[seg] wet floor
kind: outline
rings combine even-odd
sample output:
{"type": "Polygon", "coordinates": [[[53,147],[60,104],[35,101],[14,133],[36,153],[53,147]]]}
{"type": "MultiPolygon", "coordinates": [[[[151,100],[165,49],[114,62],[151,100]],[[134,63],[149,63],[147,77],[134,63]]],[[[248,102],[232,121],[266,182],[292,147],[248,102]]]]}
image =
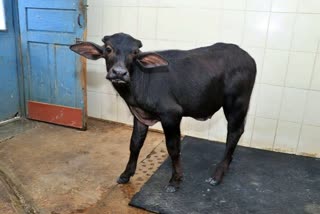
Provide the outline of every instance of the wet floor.
{"type": "Polygon", "coordinates": [[[20,134],[26,131],[35,127],[37,123],[29,120],[21,119],[17,119],[2,125],[0,125],[0,142],[2,142],[20,134]]]}
{"type": "Polygon", "coordinates": [[[149,132],[144,146],[141,152],[136,175],[132,178],[129,184],[123,185],[117,185],[116,180],[126,166],[129,154],[129,144],[132,128],[124,125],[90,119],[87,132],[43,123],[33,123],[24,122],[22,128],[12,124],[0,127],[0,213],[8,214],[25,212],[30,213],[47,213],[51,214],[74,213],[148,213],[145,211],[128,206],[128,202],[166,158],[167,154],[165,147],[163,134],[155,132],[149,132]]]}

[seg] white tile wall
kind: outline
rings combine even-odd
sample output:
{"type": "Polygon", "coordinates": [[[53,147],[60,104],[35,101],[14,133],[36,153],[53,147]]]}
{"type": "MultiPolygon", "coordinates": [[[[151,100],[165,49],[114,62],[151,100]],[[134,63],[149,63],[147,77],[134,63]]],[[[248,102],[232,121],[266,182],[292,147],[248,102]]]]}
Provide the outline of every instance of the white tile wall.
{"type": "Polygon", "coordinates": [[[210,120],[204,121],[198,121],[192,118],[187,118],[186,117],[185,122],[186,123],[184,133],[187,135],[189,135],[202,138],[208,139],[209,137],[209,125],[210,120]]]}
{"type": "Polygon", "coordinates": [[[254,86],[251,96],[250,104],[249,106],[248,115],[253,116],[256,114],[257,105],[258,99],[258,95],[260,92],[260,87],[261,85],[257,83],[254,86]]]}
{"type": "Polygon", "coordinates": [[[271,85],[261,84],[259,91],[258,98],[258,102],[257,106],[256,115],[262,117],[274,119],[277,119],[279,115],[282,97],[283,89],[283,87],[275,86],[271,85]]]}
{"type": "Polygon", "coordinates": [[[297,10],[299,0],[273,0],[272,3],[272,12],[296,12],[297,10]]]}
{"type": "Polygon", "coordinates": [[[245,12],[243,11],[224,11],[222,14],[220,25],[220,40],[224,42],[231,43],[235,43],[239,44],[242,40],[245,21],[245,12]]]}
{"type": "Polygon", "coordinates": [[[319,145],[320,137],[319,133],[320,131],[320,127],[318,126],[303,125],[301,132],[300,139],[298,146],[297,151],[298,154],[307,155],[311,155],[316,157],[320,157],[319,152],[318,152],[320,148],[320,143],[319,145]]]}
{"type": "MultiPolygon", "coordinates": [[[[122,0],[103,0],[105,1],[97,0],[93,0],[93,1],[92,4],[96,6],[97,4],[97,6],[101,6],[101,3],[103,7],[104,5],[104,9],[111,6],[121,6],[122,4],[122,0]]],[[[92,0],[88,0],[89,5],[92,0]]]]}
{"type": "Polygon", "coordinates": [[[125,7],[132,6],[137,6],[139,2],[139,0],[121,0],[121,5],[125,7]]]}
{"type": "Polygon", "coordinates": [[[212,44],[215,42],[220,41],[220,39],[224,39],[221,36],[221,30],[220,32],[221,26],[221,21],[223,13],[223,11],[221,10],[206,9],[202,9],[198,11],[201,13],[201,18],[200,18],[198,23],[196,24],[197,28],[193,28],[196,26],[192,26],[192,28],[190,29],[197,30],[199,31],[197,32],[201,32],[201,29],[207,29],[205,33],[197,33],[196,37],[192,39],[199,43],[205,43],[208,45],[212,44]],[[211,20],[210,25],[211,26],[208,26],[208,22],[204,21],[207,20],[211,20]]]}
{"type": "Polygon", "coordinates": [[[302,0],[304,1],[300,1],[298,7],[298,12],[307,13],[320,13],[320,1],[318,0],[302,0]]]}
{"type": "MultiPolygon", "coordinates": [[[[103,26],[103,31],[101,35],[100,33],[101,38],[105,35],[110,35],[120,31],[120,14],[121,8],[119,7],[106,7],[104,8],[103,9],[103,13],[102,20],[100,16],[100,18],[99,22],[101,22],[103,26]]],[[[91,34],[88,28],[88,36],[92,35],[91,34]]],[[[90,18],[92,17],[88,16],[88,20],[92,19],[90,18]]],[[[90,11],[90,6],[89,9],[90,11]]]]}
{"type": "Polygon", "coordinates": [[[255,60],[257,68],[258,69],[256,70],[261,72],[257,72],[256,79],[256,83],[261,83],[262,71],[264,59],[265,52],[264,48],[259,48],[247,47],[245,46],[244,48],[255,60]]]}
{"type": "Polygon", "coordinates": [[[292,44],[292,49],[298,51],[304,51],[315,52],[317,48],[319,39],[319,32],[320,30],[318,26],[319,26],[320,22],[320,14],[312,14],[298,13],[296,19],[292,44]]]}
{"type": "Polygon", "coordinates": [[[256,117],[255,120],[253,131],[253,137],[252,135],[251,145],[252,147],[270,150],[274,149],[273,148],[274,141],[277,125],[277,120],[263,118],[259,117],[256,117]]]}
{"type": "MultiPolygon", "coordinates": [[[[307,155],[320,156],[320,85],[320,0],[202,0],[198,1],[186,0],[88,0],[88,40],[101,44],[101,38],[105,35],[121,32],[129,33],[143,42],[142,51],[165,49],[187,49],[212,44],[219,41],[224,42],[235,43],[247,51],[256,60],[258,72],[249,110],[245,132],[238,143],[242,145],[277,151],[307,155]]],[[[89,116],[126,123],[132,125],[133,118],[125,103],[105,78],[106,71],[103,59],[95,61],[88,61],[87,71],[88,93],[88,112],[89,116]]],[[[221,109],[209,120],[202,122],[189,118],[184,118],[181,127],[183,133],[203,138],[225,142],[227,133],[227,122],[221,109]]],[[[157,123],[152,128],[161,130],[161,124],[157,123]]]]}
{"type": "Polygon", "coordinates": [[[239,145],[246,146],[246,147],[250,147],[252,136],[254,125],[255,120],[254,116],[249,116],[251,115],[247,116],[246,121],[245,130],[239,142],[239,145]]]}
{"type": "Polygon", "coordinates": [[[273,148],[276,151],[283,151],[291,153],[295,153],[297,145],[299,141],[300,127],[302,126],[298,123],[294,123],[280,120],[277,127],[276,136],[273,148]]]}
{"type": "Polygon", "coordinates": [[[223,3],[223,8],[226,9],[242,10],[244,10],[246,5],[246,0],[224,0],[223,3]]]}
{"type": "Polygon", "coordinates": [[[157,13],[158,9],[156,8],[139,8],[138,27],[138,35],[140,38],[147,39],[154,39],[156,35],[157,17],[157,13]]]}
{"type": "Polygon", "coordinates": [[[217,9],[221,9],[223,6],[223,2],[219,0],[202,0],[200,1],[199,1],[197,5],[201,8],[217,9]]]}
{"type": "Polygon", "coordinates": [[[304,118],[304,123],[311,125],[320,126],[320,91],[309,91],[308,94],[307,98],[306,107],[304,118]]]}
{"type": "Polygon", "coordinates": [[[161,40],[157,40],[156,42],[156,46],[155,46],[157,50],[164,50],[169,48],[167,47],[172,47],[172,49],[180,49],[184,50],[189,49],[194,47],[194,43],[192,42],[176,41],[161,40]]]}
{"type": "Polygon", "coordinates": [[[262,77],[261,82],[267,84],[283,86],[285,81],[285,79],[287,72],[287,68],[289,56],[289,52],[287,51],[273,50],[269,49],[265,52],[263,68],[260,73],[262,73],[262,77]]]}
{"type": "Polygon", "coordinates": [[[140,0],[139,2],[139,6],[144,7],[153,7],[155,8],[159,6],[160,1],[156,0],[140,0]]]}
{"type": "Polygon", "coordinates": [[[98,92],[102,90],[102,87],[105,83],[105,78],[103,78],[103,73],[98,71],[101,70],[102,65],[96,64],[88,64],[87,67],[87,90],[92,91],[98,92]]]}
{"type": "Polygon", "coordinates": [[[303,89],[289,88],[285,88],[283,97],[282,101],[282,105],[280,115],[280,119],[283,120],[294,122],[301,123],[303,119],[304,110],[306,105],[307,91],[303,89]]]}
{"type": "Polygon", "coordinates": [[[101,94],[99,93],[88,91],[87,94],[87,101],[88,111],[88,115],[97,118],[101,118],[101,94]]]}
{"type": "Polygon", "coordinates": [[[269,21],[270,13],[264,12],[246,12],[246,23],[244,29],[244,41],[243,41],[246,46],[253,47],[265,47],[265,46],[267,35],[269,21]]]}
{"type": "Polygon", "coordinates": [[[95,36],[101,36],[99,35],[103,34],[102,29],[103,23],[101,20],[103,17],[103,8],[101,7],[92,7],[88,8],[87,15],[87,16],[91,18],[89,18],[87,23],[88,27],[88,32],[90,32],[90,35],[95,36]]]}
{"type": "Polygon", "coordinates": [[[287,50],[290,48],[292,36],[293,36],[293,29],[295,21],[295,16],[297,15],[290,13],[272,13],[270,19],[268,34],[267,45],[268,48],[280,49],[287,50]]]}
{"type": "Polygon", "coordinates": [[[313,71],[313,75],[311,85],[311,89],[318,90],[320,90],[320,55],[318,52],[315,64],[313,71]]]}
{"type": "Polygon", "coordinates": [[[226,141],[227,131],[227,122],[226,120],[222,109],[220,109],[217,113],[213,115],[212,119],[210,120],[209,129],[209,139],[224,142],[226,141]]]}
{"type": "Polygon", "coordinates": [[[121,7],[120,12],[120,18],[119,23],[120,31],[125,32],[132,35],[137,35],[138,21],[138,8],[136,7],[121,7]]]}
{"type": "Polygon", "coordinates": [[[126,104],[120,96],[117,96],[117,121],[123,123],[130,124],[128,125],[133,125],[133,117],[131,113],[126,104]]]}
{"type": "Polygon", "coordinates": [[[315,54],[313,53],[297,52],[292,52],[290,55],[289,59],[288,70],[286,80],[286,86],[291,87],[308,89],[310,84],[310,82],[315,60],[315,54]]]}
{"type": "Polygon", "coordinates": [[[117,119],[117,96],[115,95],[108,94],[104,94],[102,99],[101,102],[101,115],[102,119],[114,121],[118,120],[117,119]]]}
{"type": "Polygon", "coordinates": [[[272,0],[263,0],[265,1],[257,0],[247,0],[246,4],[246,8],[247,10],[262,11],[270,11],[272,0]]]}

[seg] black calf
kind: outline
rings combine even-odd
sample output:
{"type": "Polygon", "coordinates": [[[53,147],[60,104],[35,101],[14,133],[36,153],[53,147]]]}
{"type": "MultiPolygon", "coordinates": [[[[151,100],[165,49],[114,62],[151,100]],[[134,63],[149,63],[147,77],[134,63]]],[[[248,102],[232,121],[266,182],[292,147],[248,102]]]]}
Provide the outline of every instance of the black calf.
{"type": "Polygon", "coordinates": [[[172,160],[172,176],[166,189],[169,193],[176,191],[182,179],[182,173],[180,157],[180,124],[182,117],[187,116],[200,120],[204,120],[209,118],[222,107],[228,122],[228,129],[226,149],[223,159],[218,165],[213,175],[206,181],[213,185],[220,183],[232,160],[232,156],[239,140],[244,130],[245,120],[256,75],[256,65],[254,59],[246,52],[237,46],[232,44],[217,43],[211,46],[184,51],[178,50],[171,50],[142,53],[139,48],[143,46],[140,41],[126,34],[121,33],[103,37],[104,44],[101,46],[87,41],[70,46],[71,50],[89,59],[95,60],[101,58],[105,59],[107,67],[107,77],[127,104],[134,116],[134,125],[130,148],[131,154],[126,168],[119,178],[117,183],[127,183],[135,173],[138,156],[148,131],[148,127],[160,121],[164,130],[168,152],[172,160]]]}

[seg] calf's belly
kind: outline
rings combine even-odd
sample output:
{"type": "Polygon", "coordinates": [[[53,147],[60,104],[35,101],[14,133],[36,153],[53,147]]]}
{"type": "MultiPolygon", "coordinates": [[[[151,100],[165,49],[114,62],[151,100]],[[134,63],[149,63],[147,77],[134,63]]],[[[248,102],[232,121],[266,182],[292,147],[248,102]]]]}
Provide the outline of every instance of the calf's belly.
{"type": "Polygon", "coordinates": [[[190,103],[182,107],[184,113],[183,116],[191,117],[197,120],[204,121],[211,118],[213,114],[217,112],[222,106],[222,99],[212,99],[210,96],[210,98],[201,103],[194,102],[190,102],[190,103]]]}
{"type": "MultiPolygon", "coordinates": [[[[221,108],[222,104],[222,99],[217,99],[219,98],[213,99],[210,98],[206,99],[202,99],[202,101],[196,100],[190,101],[184,105],[182,105],[176,104],[180,106],[176,109],[182,109],[182,112],[176,112],[183,115],[180,116],[187,117],[191,117],[195,119],[200,121],[204,121],[211,118],[213,114],[219,110],[221,108]]],[[[132,114],[142,123],[146,125],[151,126],[158,122],[160,120],[159,116],[155,113],[150,112],[135,106],[129,106],[130,109],[132,114]]]]}

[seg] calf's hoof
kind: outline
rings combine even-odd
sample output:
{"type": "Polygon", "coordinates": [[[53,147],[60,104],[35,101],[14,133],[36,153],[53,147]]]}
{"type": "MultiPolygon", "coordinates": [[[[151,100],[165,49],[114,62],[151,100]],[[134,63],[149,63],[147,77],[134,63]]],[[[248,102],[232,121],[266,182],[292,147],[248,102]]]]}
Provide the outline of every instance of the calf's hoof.
{"type": "Polygon", "coordinates": [[[219,184],[220,182],[219,181],[215,179],[210,177],[211,178],[209,178],[204,181],[210,184],[210,185],[215,186],[219,184]]]}
{"type": "Polygon", "coordinates": [[[173,193],[177,191],[178,189],[179,188],[169,184],[168,187],[167,185],[165,189],[167,193],[173,193]]]}
{"type": "Polygon", "coordinates": [[[125,184],[129,182],[130,178],[131,177],[121,177],[121,176],[117,179],[117,183],[120,184],[125,184]]]}

